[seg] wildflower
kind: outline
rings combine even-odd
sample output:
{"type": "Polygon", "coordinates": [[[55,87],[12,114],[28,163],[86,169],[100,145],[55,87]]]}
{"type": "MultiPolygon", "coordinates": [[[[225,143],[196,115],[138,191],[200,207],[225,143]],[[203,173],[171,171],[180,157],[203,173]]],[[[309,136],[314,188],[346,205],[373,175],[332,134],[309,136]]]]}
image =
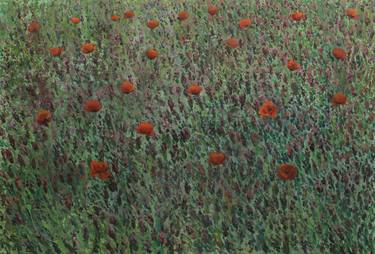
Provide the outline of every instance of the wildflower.
{"type": "Polygon", "coordinates": [[[51,113],[47,110],[43,110],[45,109],[41,110],[37,113],[36,120],[39,125],[46,125],[50,122],[52,117],[51,113]]]}
{"type": "Polygon", "coordinates": [[[341,60],[345,59],[347,55],[345,51],[341,48],[334,48],[332,52],[333,56],[337,59],[341,60]]]}
{"type": "Polygon", "coordinates": [[[297,174],[297,169],[294,165],[288,164],[282,164],[279,166],[278,173],[279,174],[277,174],[279,178],[286,181],[288,180],[292,180],[296,178],[297,174]]]}
{"type": "Polygon", "coordinates": [[[247,27],[251,24],[251,19],[247,18],[243,18],[245,19],[241,19],[239,22],[239,28],[242,29],[246,28],[247,27]]]}
{"type": "Polygon", "coordinates": [[[232,48],[235,48],[239,46],[239,44],[238,40],[232,37],[226,40],[227,47],[228,46],[232,48]]]}
{"type": "Polygon", "coordinates": [[[209,158],[208,162],[213,165],[219,165],[224,163],[226,159],[226,157],[224,153],[222,152],[212,152],[209,154],[209,158]]]}
{"type": "Polygon", "coordinates": [[[345,104],[347,100],[347,98],[344,93],[340,92],[336,93],[332,98],[331,101],[334,106],[341,105],[345,104]]]}
{"type": "Polygon", "coordinates": [[[81,22],[80,18],[76,17],[73,17],[72,16],[71,21],[73,24],[77,24],[81,22]]]}
{"type": "Polygon", "coordinates": [[[306,16],[303,12],[297,11],[293,13],[290,16],[291,19],[295,21],[299,21],[306,18],[306,16]]]}
{"type": "Polygon", "coordinates": [[[156,20],[150,20],[147,22],[147,26],[151,29],[154,29],[159,26],[159,22],[156,20]]]}
{"type": "Polygon", "coordinates": [[[116,15],[112,15],[111,18],[111,20],[116,22],[120,20],[120,16],[116,15]]]}
{"type": "Polygon", "coordinates": [[[188,19],[189,15],[187,11],[183,11],[178,14],[178,18],[180,21],[184,21],[184,20],[188,19]]]}
{"type": "Polygon", "coordinates": [[[218,7],[217,7],[214,5],[209,5],[208,8],[208,13],[213,16],[214,15],[218,12],[218,7]]]}
{"type": "Polygon", "coordinates": [[[294,71],[300,69],[300,65],[294,60],[289,60],[287,64],[287,66],[290,71],[294,71]]]}
{"type": "Polygon", "coordinates": [[[278,111],[276,106],[272,101],[268,100],[266,100],[260,108],[259,110],[259,114],[263,117],[268,117],[275,118],[277,115],[277,111],[278,111]]]}
{"type": "Polygon", "coordinates": [[[60,56],[64,49],[61,47],[56,47],[54,48],[49,48],[50,54],[55,57],[60,56]]]}
{"type": "Polygon", "coordinates": [[[152,136],[154,135],[154,131],[152,123],[148,122],[140,122],[136,128],[136,132],[140,134],[143,134],[148,136],[152,136]]]}
{"type": "Polygon", "coordinates": [[[188,41],[188,40],[185,36],[181,36],[180,39],[180,43],[183,44],[187,43],[188,41]]]}
{"type": "Polygon", "coordinates": [[[135,90],[134,86],[131,82],[127,81],[125,81],[121,84],[120,89],[122,93],[124,93],[128,94],[133,92],[135,90]]]}
{"type": "Polygon", "coordinates": [[[93,99],[91,100],[89,100],[85,102],[84,109],[87,112],[96,112],[100,111],[100,110],[102,107],[101,103],[97,100],[93,99]]]}
{"type": "Polygon", "coordinates": [[[81,48],[82,53],[87,54],[92,52],[96,49],[96,45],[92,43],[86,43],[82,45],[81,48]]]}
{"type": "Polygon", "coordinates": [[[110,177],[109,166],[107,162],[92,160],[90,163],[90,176],[94,177],[98,177],[104,180],[108,179],[110,177]]]}
{"type": "Polygon", "coordinates": [[[146,56],[150,59],[154,59],[158,56],[158,52],[155,50],[157,49],[151,48],[146,51],[146,56]]]}
{"type": "Polygon", "coordinates": [[[357,9],[353,8],[347,8],[346,11],[345,10],[347,16],[354,19],[358,19],[359,17],[357,9]]]}
{"type": "Polygon", "coordinates": [[[28,30],[31,34],[33,32],[37,32],[39,31],[41,26],[39,22],[35,21],[32,21],[28,26],[28,30]]]}
{"type": "Polygon", "coordinates": [[[124,18],[129,19],[134,17],[135,15],[133,11],[129,10],[128,10],[124,12],[124,18]]]}
{"type": "Polygon", "coordinates": [[[202,87],[197,84],[194,84],[190,85],[187,89],[187,91],[189,94],[198,95],[201,93],[202,89],[202,87]]]}

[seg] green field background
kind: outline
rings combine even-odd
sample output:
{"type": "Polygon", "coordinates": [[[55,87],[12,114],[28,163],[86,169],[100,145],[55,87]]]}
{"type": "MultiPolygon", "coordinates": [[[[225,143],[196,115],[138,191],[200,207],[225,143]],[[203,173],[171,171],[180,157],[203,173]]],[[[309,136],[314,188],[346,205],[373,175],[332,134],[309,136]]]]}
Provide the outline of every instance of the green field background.
{"type": "Polygon", "coordinates": [[[61,1],[15,1],[0,2],[0,152],[1,227],[0,238],[0,253],[281,253],[375,253],[375,178],[375,123],[375,1],[265,1],[242,0],[204,1],[61,1]],[[89,176],[91,159],[109,162],[111,177],[105,181],[89,176]],[[291,181],[283,181],[276,176],[281,163],[292,163],[297,169],[297,177],[291,181]],[[259,115],[259,108],[265,100],[272,100],[278,108],[277,118],[264,118],[259,115]],[[155,137],[142,136],[134,130],[140,121],[151,121],[155,129],[155,137]],[[96,114],[83,111],[83,102],[93,98],[99,99],[104,107],[96,114]],[[48,126],[37,125],[35,119],[40,108],[52,111],[52,119],[48,126]],[[209,152],[222,151],[226,156],[225,164],[216,166],[209,163],[209,152]],[[137,86],[133,94],[120,94],[119,86],[123,80],[130,80],[137,86]],[[333,106],[330,98],[340,91],[348,97],[345,105],[333,106]],[[186,89],[192,82],[203,86],[203,91],[198,97],[187,94],[186,89]],[[92,54],[83,55],[79,47],[87,41],[98,45],[92,54]],[[343,61],[338,60],[332,54],[333,48],[342,48],[349,54],[343,61]],[[34,19],[42,25],[38,33],[28,33],[27,26],[34,19]],[[298,10],[306,14],[306,20],[293,22],[289,15],[298,10]],[[224,42],[230,37],[239,38],[240,46],[234,49],[227,47],[224,42]],[[290,58],[302,65],[300,70],[292,72],[285,65],[290,58]],[[158,58],[151,61],[143,54],[150,47],[159,51],[158,58]],[[48,50],[52,47],[65,47],[61,57],[52,57],[48,50]],[[358,9],[359,19],[351,19],[344,12],[349,7],[358,9]],[[219,7],[218,13],[212,17],[206,12],[209,2],[219,7]],[[240,29],[238,23],[241,18],[251,18],[252,24],[245,29],[240,29]],[[176,17],[183,9],[189,12],[189,19],[181,23],[176,17]],[[150,19],[159,20],[160,25],[151,31],[145,24],[150,19]],[[135,18],[123,19],[124,10],[134,10],[135,18]],[[81,24],[74,25],[70,21],[72,16],[81,17],[81,24]],[[120,21],[113,22],[110,15],[120,15],[120,21]]]}

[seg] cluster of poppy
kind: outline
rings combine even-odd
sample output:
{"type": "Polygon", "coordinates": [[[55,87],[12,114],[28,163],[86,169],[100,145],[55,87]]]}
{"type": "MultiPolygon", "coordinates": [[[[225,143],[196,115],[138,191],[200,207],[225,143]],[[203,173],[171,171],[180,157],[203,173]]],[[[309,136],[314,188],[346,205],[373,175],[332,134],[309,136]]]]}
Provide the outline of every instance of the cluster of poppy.
{"type": "Polygon", "coordinates": [[[94,177],[98,177],[103,180],[104,180],[108,179],[111,175],[109,170],[109,166],[107,162],[92,160],[90,163],[90,176],[94,177]]]}
{"type": "MultiPolygon", "coordinates": [[[[90,164],[90,175],[94,177],[99,177],[104,180],[110,177],[110,175],[108,163],[94,160],[90,164]]],[[[278,171],[278,177],[283,180],[292,180],[296,177],[297,173],[296,167],[290,164],[280,164],[278,171]]],[[[278,111],[277,106],[270,100],[266,100],[259,109],[259,113],[261,117],[276,118],[278,111]]],[[[146,121],[139,123],[135,129],[137,133],[149,136],[155,136],[153,124],[146,121]]],[[[224,163],[227,158],[223,152],[218,151],[209,153],[208,162],[213,165],[220,165],[224,163]]],[[[48,110],[40,110],[37,115],[36,122],[41,125],[46,125],[51,121],[52,115],[48,110]]],[[[85,102],[84,109],[87,112],[97,112],[101,110],[102,106],[99,100],[92,99],[85,102]]],[[[135,87],[130,81],[124,81],[120,86],[120,91],[125,94],[134,93],[135,87]]],[[[343,93],[339,92],[332,97],[332,105],[346,104],[346,97],[343,93]]],[[[331,54],[337,59],[344,60],[348,54],[342,48],[334,48],[331,54]]],[[[199,84],[194,83],[189,86],[186,91],[192,95],[199,95],[203,89],[199,84]]],[[[94,52],[96,49],[96,45],[92,43],[86,43],[81,46],[82,53],[87,54],[94,52]]],[[[306,20],[306,14],[298,11],[291,14],[290,18],[295,21],[306,20]]],[[[30,33],[40,31],[41,25],[36,21],[32,21],[27,28],[30,33]]],[[[239,45],[239,40],[235,38],[231,37],[226,40],[226,45],[231,48],[237,48],[239,45]]],[[[300,69],[300,65],[294,60],[289,60],[286,67],[291,71],[295,71],[300,69]]],[[[244,29],[253,23],[248,17],[240,20],[238,25],[240,29],[244,29]]],[[[154,59],[158,57],[157,49],[149,48],[144,54],[150,59],[154,59]]],[[[346,15],[351,18],[358,19],[359,17],[357,10],[352,7],[346,10],[346,15]]],[[[51,56],[58,57],[65,49],[61,47],[49,48],[51,56]]],[[[212,16],[216,15],[220,9],[214,5],[208,5],[208,13],[212,16]]],[[[178,20],[183,21],[189,19],[189,12],[183,11],[178,14],[178,20]]],[[[159,26],[159,21],[150,19],[147,23],[147,27],[154,29],[159,26]]],[[[129,10],[124,12],[124,19],[132,19],[135,15],[133,11],[129,10]]],[[[77,17],[72,17],[70,21],[74,24],[79,24],[82,20],[77,17]]],[[[112,15],[111,20],[116,22],[120,20],[120,16],[112,15]]]]}

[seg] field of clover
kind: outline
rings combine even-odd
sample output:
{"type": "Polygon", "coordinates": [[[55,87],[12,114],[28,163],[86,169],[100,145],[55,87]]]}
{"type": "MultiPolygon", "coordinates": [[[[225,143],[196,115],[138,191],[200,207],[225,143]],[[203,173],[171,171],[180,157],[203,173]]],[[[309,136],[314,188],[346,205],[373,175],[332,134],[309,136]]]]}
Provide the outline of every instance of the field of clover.
{"type": "Polygon", "coordinates": [[[375,2],[370,0],[343,1],[329,0],[221,0],[216,1],[180,0],[95,0],[6,0],[0,2],[0,102],[0,223],[0,254],[48,253],[297,253],[375,253],[375,2]]]}

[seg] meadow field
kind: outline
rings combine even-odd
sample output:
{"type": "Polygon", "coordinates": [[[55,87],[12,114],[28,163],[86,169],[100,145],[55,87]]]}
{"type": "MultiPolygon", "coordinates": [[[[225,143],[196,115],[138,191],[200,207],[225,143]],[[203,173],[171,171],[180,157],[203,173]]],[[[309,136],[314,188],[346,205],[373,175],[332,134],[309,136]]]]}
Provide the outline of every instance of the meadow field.
{"type": "Polygon", "coordinates": [[[375,3],[371,0],[344,1],[328,0],[230,0],[212,1],[184,0],[94,0],[5,0],[0,2],[0,191],[0,254],[170,253],[301,253],[326,254],[375,253],[375,3]]]}

